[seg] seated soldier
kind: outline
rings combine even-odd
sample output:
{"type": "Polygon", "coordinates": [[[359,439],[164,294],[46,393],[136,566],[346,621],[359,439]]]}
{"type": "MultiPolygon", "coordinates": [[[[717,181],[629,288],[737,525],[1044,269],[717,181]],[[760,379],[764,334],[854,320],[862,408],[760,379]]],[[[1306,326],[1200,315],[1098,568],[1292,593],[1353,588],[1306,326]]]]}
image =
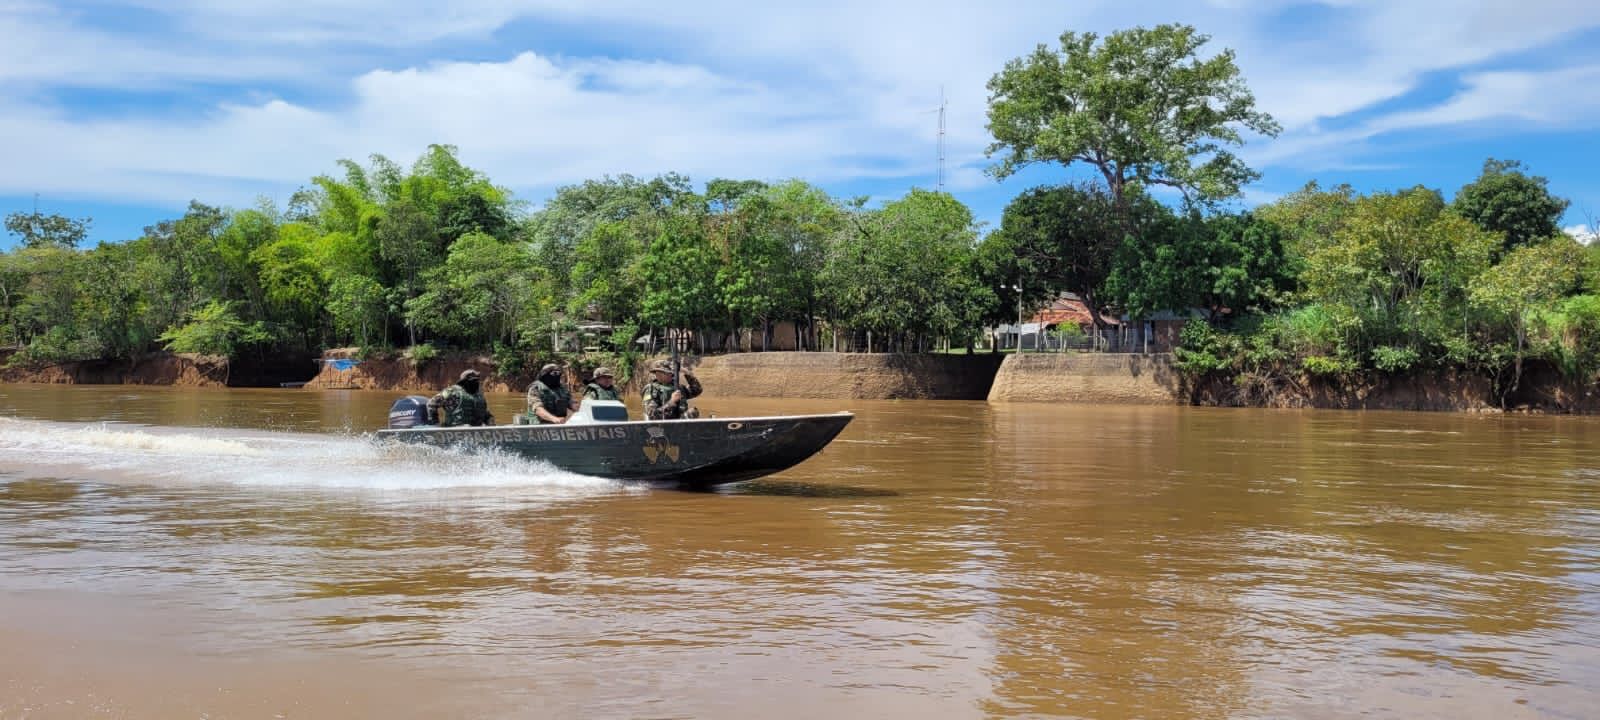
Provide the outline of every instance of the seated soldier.
{"type": "Polygon", "coordinates": [[[685,385],[674,384],[673,364],[665,360],[655,363],[651,368],[652,380],[643,390],[645,420],[667,420],[699,417],[698,410],[689,406],[688,400],[699,396],[704,390],[693,372],[687,371],[682,372],[685,385]]]}
{"type": "Polygon", "coordinates": [[[621,400],[619,391],[614,385],[614,378],[611,370],[606,367],[599,367],[594,370],[592,382],[586,385],[584,392],[584,398],[602,400],[621,400]]]}
{"type": "Polygon", "coordinates": [[[428,401],[427,408],[430,419],[435,417],[437,412],[443,411],[442,426],[447,427],[464,425],[475,426],[493,425],[493,417],[489,410],[485,399],[480,392],[481,378],[477,370],[469,369],[461,373],[456,383],[446,388],[428,401]]]}
{"type": "Polygon", "coordinates": [[[530,386],[527,392],[527,420],[529,424],[563,424],[569,419],[571,411],[578,409],[578,403],[562,385],[562,371],[558,365],[551,363],[543,366],[536,382],[530,386]]]}

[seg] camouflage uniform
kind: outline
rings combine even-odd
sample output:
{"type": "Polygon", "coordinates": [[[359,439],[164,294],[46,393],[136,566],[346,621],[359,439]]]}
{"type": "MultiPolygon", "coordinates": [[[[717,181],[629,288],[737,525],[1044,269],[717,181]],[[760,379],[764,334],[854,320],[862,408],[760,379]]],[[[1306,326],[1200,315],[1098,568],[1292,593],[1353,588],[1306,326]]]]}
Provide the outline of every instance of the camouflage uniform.
{"type": "MultiPolygon", "coordinates": [[[[683,398],[676,403],[671,403],[671,396],[675,389],[671,383],[663,383],[654,379],[644,388],[643,395],[645,420],[668,420],[698,417],[697,410],[690,408],[688,400],[701,395],[703,388],[695,375],[689,371],[682,371],[682,379],[686,384],[676,389],[681,390],[683,398]]],[[[652,367],[652,372],[662,371],[670,374],[673,370],[669,363],[661,362],[652,367]]]]}
{"type": "MultiPolygon", "coordinates": [[[[621,400],[619,389],[614,386],[608,388],[600,385],[596,382],[591,382],[585,386],[584,393],[585,398],[600,400],[621,400]]],[[[608,368],[602,367],[595,370],[594,377],[597,381],[600,377],[614,377],[608,368]]]]}
{"type": "Polygon", "coordinates": [[[529,424],[541,424],[546,422],[535,413],[535,409],[541,407],[553,416],[560,417],[566,417],[571,410],[571,395],[566,388],[551,388],[541,381],[537,381],[529,387],[527,394],[527,416],[529,424]]]}
{"type": "Polygon", "coordinates": [[[431,398],[426,405],[430,417],[436,417],[439,410],[444,412],[442,426],[447,427],[466,425],[473,426],[493,425],[493,417],[482,394],[470,392],[460,384],[469,380],[476,381],[480,378],[474,370],[466,370],[457,384],[453,384],[431,398]]]}

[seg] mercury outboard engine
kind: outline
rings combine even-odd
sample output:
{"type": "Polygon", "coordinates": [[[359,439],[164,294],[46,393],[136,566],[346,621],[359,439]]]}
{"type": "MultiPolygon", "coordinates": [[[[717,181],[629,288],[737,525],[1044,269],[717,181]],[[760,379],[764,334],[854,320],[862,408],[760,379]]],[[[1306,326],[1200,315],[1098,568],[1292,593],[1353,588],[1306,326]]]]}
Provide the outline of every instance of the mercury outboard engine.
{"type": "Polygon", "coordinates": [[[428,397],[414,395],[401,398],[392,405],[388,417],[388,429],[402,429],[425,426],[429,426],[435,424],[427,408],[428,397]]]}

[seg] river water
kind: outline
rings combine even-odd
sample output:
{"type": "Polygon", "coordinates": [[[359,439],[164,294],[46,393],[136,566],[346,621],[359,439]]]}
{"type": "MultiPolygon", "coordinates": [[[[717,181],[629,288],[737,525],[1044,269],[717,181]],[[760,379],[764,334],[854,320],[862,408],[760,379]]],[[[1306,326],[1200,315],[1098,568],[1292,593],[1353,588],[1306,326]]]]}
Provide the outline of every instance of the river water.
{"type": "MultiPolygon", "coordinates": [[[[518,458],[375,449],[360,435],[383,421],[390,393],[0,386],[0,717],[609,717],[1560,718],[1600,718],[1600,421],[1582,418],[853,401],[707,400],[702,407],[722,415],[856,410],[858,418],[823,454],[784,474],[707,494],[643,488],[565,474],[518,458]]],[[[491,396],[496,414],[508,419],[520,397],[491,396]]]]}

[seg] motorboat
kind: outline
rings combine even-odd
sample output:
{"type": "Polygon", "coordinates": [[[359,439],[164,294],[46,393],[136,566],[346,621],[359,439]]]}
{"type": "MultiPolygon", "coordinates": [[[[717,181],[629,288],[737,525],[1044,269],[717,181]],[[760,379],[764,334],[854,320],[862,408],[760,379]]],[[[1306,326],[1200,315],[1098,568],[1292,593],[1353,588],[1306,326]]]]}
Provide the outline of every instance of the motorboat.
{"type": "Polygon", "coordinates": [[[586,400],[564,424],[441,427],[424,423],[426,398],[408,395],[391,408],[389,427],[375,433],[376,440],[468,449],[490,448],[546,462],[566,472],[617,480],[668,483],[689,487],[707,487],[750,480],[791,468],[819,452],[850,423],[854,415],[848,412],[828,414],[760,417],[714,417],[658,421],[630,420],[626,406],[620,401],[586,400]]]}

